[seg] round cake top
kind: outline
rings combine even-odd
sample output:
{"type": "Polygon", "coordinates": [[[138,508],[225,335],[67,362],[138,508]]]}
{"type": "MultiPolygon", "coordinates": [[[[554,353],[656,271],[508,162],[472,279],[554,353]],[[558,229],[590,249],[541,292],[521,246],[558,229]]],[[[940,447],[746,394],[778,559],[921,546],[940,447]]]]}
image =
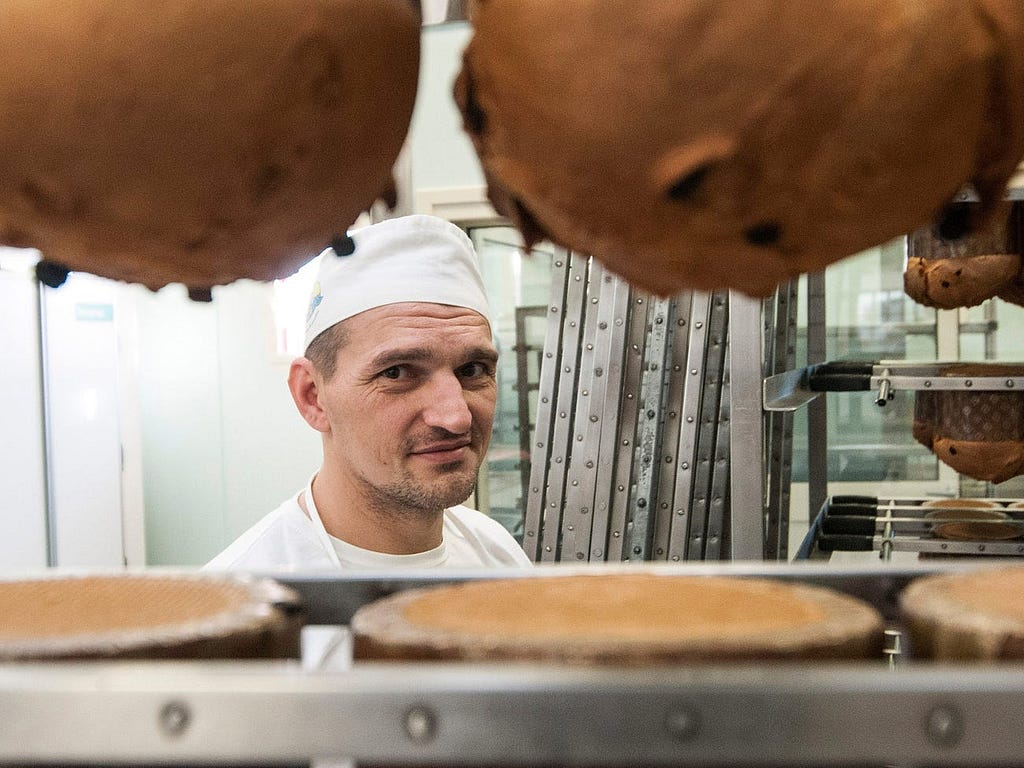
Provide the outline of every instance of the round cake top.
{"type": "Polygon", "coordinates": [[[147,648],[223,638],[273,627],[282,617],[299,611],[298,596],[273,582],[231,576],[118,574],[99,576],[68,576],[0,582],[0,659],[111,656],[147,648]]]}
{"type": "Polygon", "coordinates": [[[352,620],[358,658],[558,659],[563,661],[637,663],[707,659],[822,657],[848,657],[870,653],[880,635],[881,619],[871,607],[851,597],[818,587],[759,579],[641,574],[597,574],[486,580],[433,589],[403,592],[361,608],[352,620]]]}
{"type": "Polygon", "coordinates": [[[934,521],[933,534],[939,537],[954,540],[992,540],[1016,538],[1024,532],[1020,525],[1010,521],[1010,516],[1002,510],[1002,505],[983,499],[955,499],[926,500],[921,506],[934,508],[924,516],[927,520],[934,521]]]}
{"type": "Polygon", "coordinates": [[[911,627],[914,644],[926,655],[941,659],[971,659],[1024,658],[1024,567],[1014,566],[959,573],[934,575],[915,580],[900,595],[900,609],[911,627]]]}
{"type": "MultiPolygon", "coordinates": [[[[991,572],[987,571],[949,577],[940,585],[933,583],[930,589],[945,593],[945,598],[951,605],[956,604],[964,610],[998,619],[1008,619],[1018,624],[1024,630],[1024,568],[1013,568],[991,572]]],[[[928,585],[922,585],[920,589],[927,589],[928,585]]]]}

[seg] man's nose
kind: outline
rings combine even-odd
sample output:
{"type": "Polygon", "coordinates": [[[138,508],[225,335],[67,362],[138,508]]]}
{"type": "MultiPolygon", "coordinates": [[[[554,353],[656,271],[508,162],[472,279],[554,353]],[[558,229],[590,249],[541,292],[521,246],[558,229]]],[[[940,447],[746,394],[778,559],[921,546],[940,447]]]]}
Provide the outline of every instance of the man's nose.
{"type": "Polygon", "coordinates": [[[461,381],[454,373],[437,374],[426,393],[427,399],[423,414],[424,421],[431,427],[440,427],[453,434],[463,434],[469,431],[472,424],[472,415],[467,403],[461,381]]]}

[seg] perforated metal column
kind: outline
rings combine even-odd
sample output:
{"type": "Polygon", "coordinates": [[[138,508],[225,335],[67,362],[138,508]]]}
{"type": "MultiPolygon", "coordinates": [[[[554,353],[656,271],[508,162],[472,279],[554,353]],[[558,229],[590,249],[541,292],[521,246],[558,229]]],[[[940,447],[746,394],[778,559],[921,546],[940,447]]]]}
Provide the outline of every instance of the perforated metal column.
{"type": "MultiPolygon", "coordinates": [[[[635,290],[596,263],[575,255],[560,253],[555,260],[535,430],[531,440],[531,464],[524,542],[528,555],[536,561],[699,560],[729,559],[732,555],[730,537],[738,518],[747,537],[755,530],[761,545],[764,514],[763,494],[745,494],[744,509],[733,509],[731,394],[737,370],[744,370],[744,392],[760,391],[762,343],[758,326],[743,347],[745,367],[730,366],[730,296],[726,293],[684,293],[667,300],[635,290]]],[[[744,473],[754,473],[761,489],[763,466],[744,466],[744,473]]],[[[744,437],[760,451],[761,434],[744,437]]],[[[750,407],[760,409],[758,397],[750,407]]]]}

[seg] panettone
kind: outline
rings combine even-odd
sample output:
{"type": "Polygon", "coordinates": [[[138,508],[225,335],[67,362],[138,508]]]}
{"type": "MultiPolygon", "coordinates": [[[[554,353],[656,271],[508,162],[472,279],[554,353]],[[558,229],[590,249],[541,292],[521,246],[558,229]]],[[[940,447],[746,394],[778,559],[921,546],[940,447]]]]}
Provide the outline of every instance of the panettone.
{"type": "Polygon", "coordinates": [[[261,658],[298,657],[303,605],[296,593],[272,581],[224,575],[121,573],[112,575],[64,576],[0,581],[0,661],[79,659],[104,659],[261,658]]]}
{"type": "Polygon", "coordinates": [[[937,220],[944,237],[959,236],[976,224],[945,213],[958,191],[970,183],[980,196],[979,221],[990,214],[1024,153],[1024,5],[1017,0],[783,0],[767,3],[682,0],[478,0],[472,18],[473,31],[454,92],[482,166],[493,205],[517,226],[529,246],[546,239],[597,258],[635,285],[666,296],[685,288],[735,288],[753,295],[767,295],[778,283],[937,220]]]}
{"type": "Polygon", "coordinates": [[[714,661],[870,658],[880,653],[882,635],[881,618],[871,606],[847,595],[821,587],[761,579],[680,576],[645,573],[613,573],[483,580],[452,586],[404,591],[361,607],[351,621],[356,660],[544,661],[583,665],[603,664],[627,666],[714,661]]]}
{"type": "Polygon", "coordinates": [[[981,540],[1000,540],[1018,538],[1022,532],[1021,527],[1010,520],[1010,515],[1005,512],[1001,504],[984,499],[968,498],[952,498],[926,501],[921,505],[931,509],[925,515],[925,519],[933,522],[931,529],[936,537],[954,540],[974,541],[981,540]]]}
{"type": "Polygon", "coordinates": [[[908,626],[915,657],[940,660],[973,661],[1016,660],[1024,659],[1024,568],[1013,567],[925,577],[914,581],[904,590],[899,599],[901,613],[908,626]]]}
{"type": "Polygon", "coordinates": [[[410,0],[148,0],[144,2],[72,0],[50,7],[31,0],[8,0],[0,14],[0,244],[41,249],[44,259],[42,280],[54,284],[71,268],[157,288],[178,281],[198,291],[242,277],[268,279],[286,276],[323,249],[379,197],[394,197],[392,167],[407,133],[417,87],[421,18],[410,0]]]}
{"type": "Polygon", "coordinates": [[[1007,203],[994,218],[990,226],[974,234],[955,241],[944,241],[928,227],[917,230],[908,237],[908,257],[904,277],[905,293],[922,305],[945,309],[974,306],[996,296],[1018,304],[1024,303],[1024,273],[1021,255],[1024,224],[1020,203],[1007,203]]]}
{"type": "Polygon", "coordinates": [[[929,450],[932,450],[937,409],[937,398],[935,392],[928,390],[920,390],[915,393],[915,398],[912,428],[912,435],[915,440],[929,450]]]}
{"type": "MultiPolygon", "coordinates": [[[[1024,473],[1024,391],[1017,389],[984,390],[965,388],[952,390],[917,391],[913,432],[916,439],[931,449],[940,460],[962,474],[980,480],[999,483],[1024,473]]],[[[943,368],[941,375],[967,379],[981,377],[1024,377],[1024,366],[979,363],[953,365],[943,368]]]]}

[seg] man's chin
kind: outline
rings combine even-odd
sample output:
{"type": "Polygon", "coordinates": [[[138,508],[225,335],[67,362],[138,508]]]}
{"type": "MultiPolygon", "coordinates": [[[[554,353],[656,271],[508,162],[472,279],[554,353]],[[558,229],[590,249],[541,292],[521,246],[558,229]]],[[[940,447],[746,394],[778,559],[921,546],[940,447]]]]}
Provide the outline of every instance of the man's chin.
{"type": "Polygon", "coordinates": [[[471,496],[476,484],[476,471],[469,476],[451,477],[445,478],[446,482],[442,481],[430,484],[430,495],[441,501],[440,506],[447,507],[464,503],[471,496]]]}

